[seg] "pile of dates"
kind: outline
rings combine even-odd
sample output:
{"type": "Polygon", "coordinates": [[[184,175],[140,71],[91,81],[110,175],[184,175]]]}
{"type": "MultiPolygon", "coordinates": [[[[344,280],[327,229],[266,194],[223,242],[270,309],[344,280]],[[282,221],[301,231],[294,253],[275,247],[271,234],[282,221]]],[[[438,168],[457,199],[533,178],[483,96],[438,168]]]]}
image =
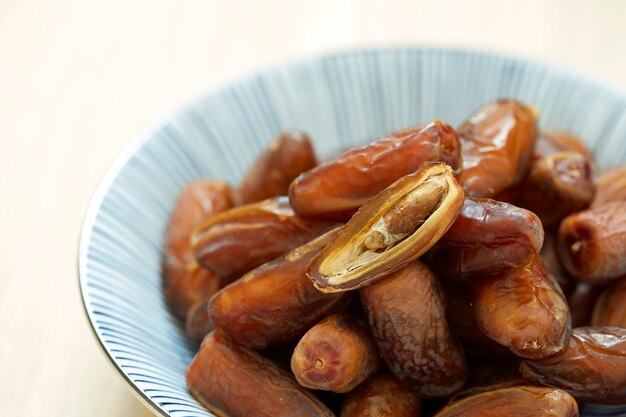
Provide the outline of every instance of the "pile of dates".
{"type": "Polygon", "coordinates": [[[187,185],[177,201],[166,233],[163,262],[163,289],[173,313],[184,321],[188,335],[202,342],[185,377],[191,394],[216,415],[235,417],[268,416],[578,416],[578,404],[626,404],[626,167],[599,173],[584,143],[568,133],[537,130],[538,110],[508,98],[478,108],[457,130],[439,120],[404,129],[319,164],[307,135],[295,130],[284,131],[270,143],[235,189],[218,180],[199,180],[187,185]]]}

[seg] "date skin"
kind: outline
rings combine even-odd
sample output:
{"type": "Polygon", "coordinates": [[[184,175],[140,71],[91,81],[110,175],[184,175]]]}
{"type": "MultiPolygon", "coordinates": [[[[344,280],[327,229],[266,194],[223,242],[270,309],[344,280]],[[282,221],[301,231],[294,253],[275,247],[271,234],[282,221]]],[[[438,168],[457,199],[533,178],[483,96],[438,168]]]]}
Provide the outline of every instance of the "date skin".
{"type": "Polygon", "coordinates": [[[589,161],[594,161],[590,151],[584,143],[581,138],[568,132],[551,130],[552,131],[543,131],[539,133],[539,137],[536,143],[534,153],[541,155],[547,155],[563,151],[569,151],[576,152],[582,155],[589,161]]]}
{"type": "Polygon", "coordinates": [[[556,387],[566,390],[579,401],[608,404],[626,404],[626,329],[618,327],[581,327],[573,330],[568,346],[564,351],[551,357],[535,361],[526,360],[521,362],[520,369],[522,376],[530,381],[547,386],[556,387]]]}
{"type": "Polygon", "coordinates": [[[591,206],[593,208],[601,206],[609,203],[626,201],[626,166],[621,166],[602,173],[597,177],[596,186],[597,184],[596,194],[591,206]]]}
{"type": "Polygon", "coordinates": [[[450,167],[441,163],[424,162],[416,173],[401,178],[363,206],[340,231],[336,239],[316,256],[307,269],[307,274],[315,286],[322,292],[340,292],[364,287],[400,269],[421,256],[441,238],[456,218],[463,204],[463,191],[454,178],[450,167]]]}
{"type": "Polygon", "coordinates": [[[579,280],[592,283],[602,282],[626,275],[626,211],[626,202],[615,202],[573,214],[564,219],[560,226],[559,233],[559,252],[561,261],[569,273],[579,280]]]}
{"type": "Polygon", "coordinates": [[[626,328],[626,277],[622,277],[604,288],[599,295],[595,304],[591,318],[591,326],[614,326],[626,328]]]}
{"type": "Polygon", "coordinates": [[[541,249],[544,237],[544,230],[538,217],[529,211],[510,204],[484,198],[478,199],[466,198],[463,207],[455,221],[442,238],[433,249],[430,261],[437,273],[443,277],[472,278],[495,274],[526,265],[541,249]]]}
{"type": "Polygon", "coordinates": [[[265,151],[258,157],[244,177],[237,191],[237,199],[239,205],[252,203],[276,196],[287,195],[290,183],[300,174],[313,168],[317,165],[316,157],[308,135],[302,131],[292,129],[283,131],[271,141],[265,151]]]}
{"type": "MultiPolygon", "coordinates": [[[[565,295],[569,296],[575,289],[577,283],[574,279],[564,268],[559,260],[558,249],[558,237],[556,232],[546,232],[544,235],[544,240],[543,245],[541,248],[540,255],[543,262],[552,276],[556,279],[565,295]]],[[[576,313],[571,308],[573,317],[576,313]]],[[[572,327],[578,327],[574,323],[572,327]]]]}
{"type": "Polygon", "coordinates": [[[350,150],[330,161],[324,163],[296,178],[290,186],[289,193],[291,204],[298,215],[305,217],[321,217],[343,212],[353,212],[374,196],[400,178],[414,172],[426,161],[441,161],[449,165],[456,171],[462,166],[461,155],[458,135],[452,127],[440,121],[435,121],[427,125],[420,125],[393,133],[366,146],[350,150]]]}
{"type": "Polygon", "coordinates": [[[536,117],[531,108],[517,101],[508,99],[485,104],[474,112],[462,125],[459,130],[461,140],[463,164],[463,170],[459,177],[459,181],[463,187],[468,197],[492,197],[507,188],[519,182],[525,173],[531,158],[537,135],[536,117]]]}
{"type": "Polygon", "coordinates": [[[460,391],[454,394],[447,403],[453,403],[461,399],[479,394],[501,389],[528,385],[527,381],[518,375],[506,378],[498,379],[494,381],[473,384],[465,387],[460,391]]]}
{"type": "Polygon", "coordinates": [[[166,232],[162,260],[162,273],[164,294],[173,313],[181,319],[185,319],[187,312],[193,304],[215,293],[219,288],[219,279],[213,272],[199,266],[196,262],[192,252],[191,243],[191,235],[194,228],[214,215],[228,209],[233,205],[230,188],[225,182],[209,180],[196,180],[187,185],[180,194],[172,212],[166,232]]]}
{"type": "Polygon", "coordinates": [[[503,416],[512,417],[579,417],[577,402],[567,392],[553,388],[526,386],[517,386],[510,388],[504,388],[478,394],[457,401],[449,405],[434,416],[437,417],[499,417],[503,416]]]}
{"type": "Polygon", "coordinates": [[[417,395],[392,376],[386,375],[378,375],[370,378],[348,394],[345,398],[341,410],[340,417],[419,417],[421,412],[422,402],[417,395]]]}
{"type": "Polygon", "coordinates": [[[557,227],[562,219],[568,215],[588,207],[595,196],[595,186],[592,160],[584,154],[564,147],[557,143],[551,143],[551,137],[545,134],[540,134],[528,171],[520,184],[512,187],[499,194],[496,199],[507,201],[530,210],[538,215],[546,229],[557,227]]]}
{"type": "Polygon", "coordinates": [[[446,303],[444,294],[434,274],[424,263],[417,261],[397,272],[360,290],[362,302],[373,334],[383,358],[394,375],[426,398],[440,398],[449,395],[460,388],[467,380],[467,366],[463,349],[457,338],[451,333],[446,318],[446,303]]]}
{"type": "Polygon", "coordinates": [[[564,296],[556,281],[547,271],[541,260],[537,257],[526,266],[500,274],[472,281],[473,304],[476,317],[480,328],[491,339],[510,349],[515,355],[525,358],[542,358],[556,354],[565,348],[571,332],[571,316],[564,296]]]}
{"type": "Polygon", "coordinates": [[[336,313],[324,319],[313,327],[301,338],[294,351],[291,360],[291,369],[299,384],[308,388],[344,393],[351,390],[376,372],[381,364],[381,360],[374,340],[366,324],[355,318],[345,313],[336,313]]]}
{"type": "Polygon", "coordinates": [[[196,356],[187,369],[186,380],[191,394],[203,405],[219,417],[333,417],[334,415],[328,408],[304,388],[299,386],[290,374],[256,352],[236,346],[219,332],[213,331],[204,339],[196,356]]]}
{"type": "Polygon", "coordinates": [[[213,323],[235,342],[245,347],[259,349],[297,339],[322,318],[343,302],[348,301],[345,294],[325,294],[318,291],[306,276],[305,269],[310,260],[327,244],[335,238],[338,229],[335,229],[288,253],[282,257],[257,268],[221,290],[209,302],[209,315],[213,323]]]}
{"type": "Polygon", "coordinates": [[[189,309],[185,322],[185,331],[189,337],[199,342],[209,333],[214,330],[214,326],[209,317],[208,312],[208,303],[209,299],[201,299],[189,309]]]}
{"type": "Polygon", "coordinates": [[[192,242],[194,255],[199,264],[217,273],[225,285],[256,267],[274,259],[316,237],[336,224],[302,219],[293,212],[286,197],[278,197],[260,202],[234,208],[214,216],[194,230],[192,242]]]}

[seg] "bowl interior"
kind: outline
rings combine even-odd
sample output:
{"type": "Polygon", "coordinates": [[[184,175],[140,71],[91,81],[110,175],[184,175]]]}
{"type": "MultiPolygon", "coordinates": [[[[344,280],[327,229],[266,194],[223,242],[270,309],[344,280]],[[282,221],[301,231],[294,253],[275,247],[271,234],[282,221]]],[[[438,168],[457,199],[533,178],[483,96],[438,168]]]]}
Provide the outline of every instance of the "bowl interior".
{"type": "Polygon", "coordinates": [[[134,141],[108,172],[95,193],[84,222],[79,251],[79,278],[86,311],[100,343],[117,368],[140,395],[160,413],[173,416],[211,416],[186,390],[184,373],[198,346],[187,339],[179,323],[170,315],[162,297],[160,281],[160,256],[163,235],[170,211],[179,192],[186,183],[197,178],[220,178],[236,184],[270,138],[283,128],[296,127],[310,132],[319,155],[328,156],[341,149],[363,144],[388,132],[420,122],[440,118],[456,126],[476,107],[487,101],[502,97],[514,97],[540,108],[542,127],[568,130],[581,136],[591,148],[600,166],[607,167],[626,161],[626,144],[622,141],[626,127],[626,96],[609,86],[572,72],[538,63],[489,54],[433,49],[402,48],[345,53],[306,60],[262,71],[204,96],[166,119],[134,141]]]}

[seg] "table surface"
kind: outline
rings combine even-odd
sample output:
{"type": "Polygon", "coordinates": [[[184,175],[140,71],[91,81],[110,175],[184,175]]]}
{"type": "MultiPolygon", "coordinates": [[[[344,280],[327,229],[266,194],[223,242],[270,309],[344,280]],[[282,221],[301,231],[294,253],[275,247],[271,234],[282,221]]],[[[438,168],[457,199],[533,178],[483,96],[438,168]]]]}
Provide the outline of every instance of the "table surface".
{"type": "Polygon", "coordinates": [[[387,1],[331,0],[303,1],[133,0],[85,1],[67,0],[1,0],[0,5],[0,200],[0,373],[0,416],[148,416],[152,413],[138,401],[101,352],[83,315],[76,275],[76,249],[82,217],[93,189],[113,159],[134,136],[165,114],[201,92],[263,66],[303,56],[364,46],[405,45],[445,45],[499,51],[564,65],[595,75],[626,89],[626,1],[618,0],[436,1],[387,1]]]}

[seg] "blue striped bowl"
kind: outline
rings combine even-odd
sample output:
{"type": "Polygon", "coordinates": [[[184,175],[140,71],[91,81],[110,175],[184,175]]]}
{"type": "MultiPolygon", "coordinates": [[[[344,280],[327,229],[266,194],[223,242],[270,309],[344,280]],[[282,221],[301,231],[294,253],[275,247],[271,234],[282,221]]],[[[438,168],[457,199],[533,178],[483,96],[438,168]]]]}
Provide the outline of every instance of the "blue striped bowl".
{"type": "MultiPolygon", "coordinates": [[[[82,229],[78,258],[80,286],[86,312],[97,337],[110,360],[138,394],[159,414],[173,416],[211,416],[186,390],[184,372],[196,349],[196,344],[187,339],[181,326],[168,312],[161,293],[160,276],[160,253],[165,225],[177,194],[186,183],[197,178],[221,178],[235,184],[269,139],[283,128],[298,127],[310,132],[320,156],[328,156],[341,149],[362,144],[387,132],[438,117],[456,125],[475,108],[486,101],[501,97],[514,97],[537,106],[541,110],[541,126],[571,131],[585,138],[603,168],[626,161],[626,95],[605,84],[569,71],[539,63],[491,54],[438,49],[400,48],[351,52],[315,58],[261,71],[201,97],[138,137],[115,162],[99,185],[89,206],[82,229]]],[[[618,415],[626,412],[626,407],[596,409],[588,406],[585,415],[618,415]]]]}

